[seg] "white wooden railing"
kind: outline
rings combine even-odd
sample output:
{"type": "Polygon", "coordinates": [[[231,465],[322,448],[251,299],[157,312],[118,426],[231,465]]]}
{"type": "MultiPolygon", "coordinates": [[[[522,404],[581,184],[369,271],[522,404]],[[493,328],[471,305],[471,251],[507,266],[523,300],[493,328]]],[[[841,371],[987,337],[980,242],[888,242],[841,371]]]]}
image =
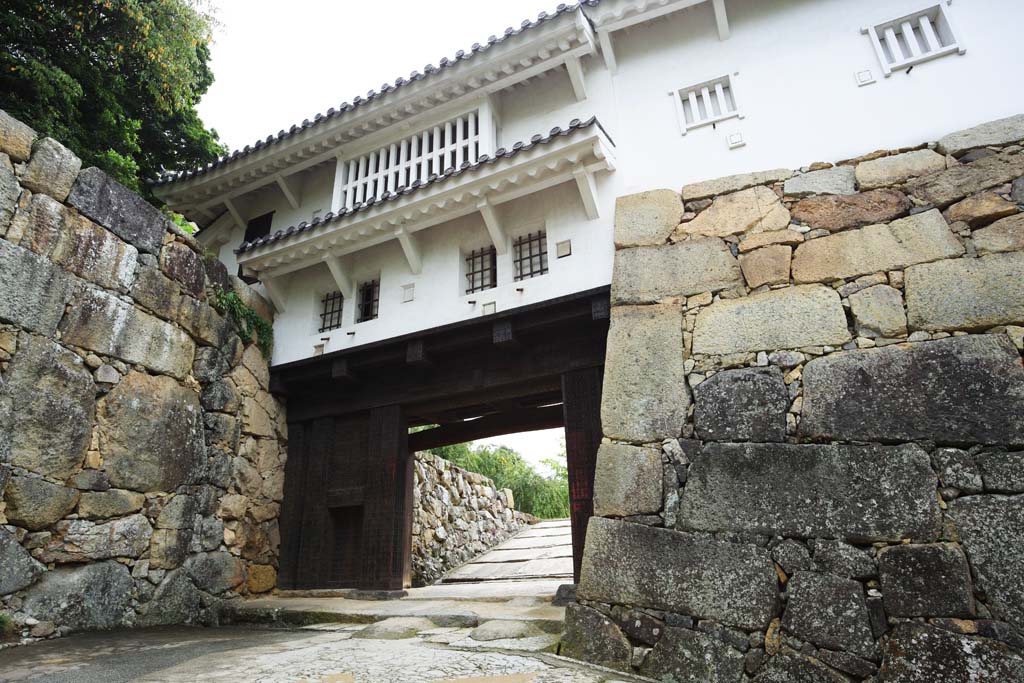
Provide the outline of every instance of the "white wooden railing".
{"type": "Polygon", "coordinates": [[[907,16],[862,29],[871,37],[872,43],[881,64],[885,76],[889,76],[894,71],[908,68],[925,61],[956,52],[963,53],[964,49],[953,34],[953,30],[944,6],[945,0],[937,5],[907,16]]]}

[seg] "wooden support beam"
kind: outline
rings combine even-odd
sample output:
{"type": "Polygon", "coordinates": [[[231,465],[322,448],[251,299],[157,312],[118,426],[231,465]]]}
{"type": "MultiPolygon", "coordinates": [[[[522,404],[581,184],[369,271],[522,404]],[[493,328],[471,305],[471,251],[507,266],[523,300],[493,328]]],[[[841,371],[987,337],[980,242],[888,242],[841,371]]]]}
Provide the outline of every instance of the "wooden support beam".
{"type": "Polygon", "coordinates": [[[327,265],[338,288],[346,300],[354,303],[354,284],[352,279],[347,273],[343,266],[339,257],[331,255],[324,258],[325,265],[327,265]]]}
{"type": "Polygon", "coordinates": [[[327,508],[347,507],[363,505],[365,500],[365,488],[361,485],[342,488],[331,488],[326,491],[326,504],[327,508]]]}
{"type": "Polygon", "coordinates": [[[411,272],[415,275],[421,274],[422,268],[422,258],[417,239],[404,228],[399,228],[394,232],[399,241],[411,272]]]}
{"type": "Polygon", "coordinates": [[[591,301],[591,319],[595,321],[605,321],[610,319],[610,299],[607,297],[594,297],[591,301]]]}
{"type": "Polygon", "coordinates": [[[580,58],[576,55],[567,59],[565,64],[577,102],[581,102],[587,99],[587,94],[585,80],[580,58]]]}
{"type": "Polygon", "coordinates": [[[425,351],[425,342],[421,339],[415,339],[408,342],[406,349],[406,364],[416,367],[431,367],[433,364],[428,353],[425,351]]]}
{"type": "Polygon", "coordinates": [[[516,338],[511,320],[506,319],[494,322],[492,330],[492,342],[494,346],[503,349],[516,349],[520,347],[520,343],[516,338]]]}
{"type": "Polygon", "coordinates": [[[285,299],[281,284],[279,279],[268,277],[260,277],[260,281],[266,290],[273,305],[278,313],[283,313],[286,309],[285,299]]]}
{"type": "Polygon", "coordinates": [[[585,210],[588,219],[595,220],[600,217],[596,188],[592,173],[582,166],[577,166],[573,171],[573,175],[576,181],[585,210]]]}
{"type": "Polygon", "coordinates": [[[358,381],[358,377],[351,367],[348,359],[344,357],[333,360],[331,368],[331,377],[335,380],[350,383],[354,383],[358,381]]]}
{"type": "Polygon", "coordinates": [[[613,75],[617,73],[617,62],[613,47],[611,35],[609,31],[602,30],[597,33],[601,48],[601,52],[607,68],[613,75]]]}
{"type": "Polygon", "coordinates": [[[485,199],[478,202],[478,208],[483,218],[487,230],[495,247],[497,255],[501,255],[507,253],[509,246],[509,239],[501,223],[493,206],[485,199]]]}
{"type": "Polygon", "coordinates": [[[724,41],[730,37],[731,33],[725,6],[725,0],[712,0],[717,28],[720,40],[724,41]]]}
{"type": "Polygon", "coordinates": [[[433,448],[462,443],[479,439],[508,434],[557,428],[563,426],[563,410],[561,405],[524,409],[490,415],[476,419],[442,425],[436,428],[420,431],[409,435],[409,451],[413,453],[433,448]]]}
{"type": "Polygon", "coordinates": [[[408,426],[402,406],[392,405],[370,410],[367,458],[367,470],[365,496],[372,504],[364,506],[362,545],[362,575],[360,588],[378,590],[400,590],[411,585],[411,534],[413,511],[413,459],[408,452],[408,426]]]}
{"type": "Polygon", "coordinates": [[[224,199],[224,204],[234,220],[237,226],[244,228],[246,227],[246,222],[230,197],[224,199]]]}
{"type": "Polygon", "coordinates": [[[598,367],[567,371],[562,376],[562,386],[565,438],[570,494],[570,509],[573,549],[574,581],[578,583],[588,522],[593,513],[594,474],[596,468],[597,452],[602,439],[601,415],[600,417],[603,369],[598,367]]]}
{"type": "Polygon", "coordinates": [[[300,204],[298,193],[292,188],[281,174],[276,174],[275,179],[278,186],[291,208],[297,210],[300,204]]]}

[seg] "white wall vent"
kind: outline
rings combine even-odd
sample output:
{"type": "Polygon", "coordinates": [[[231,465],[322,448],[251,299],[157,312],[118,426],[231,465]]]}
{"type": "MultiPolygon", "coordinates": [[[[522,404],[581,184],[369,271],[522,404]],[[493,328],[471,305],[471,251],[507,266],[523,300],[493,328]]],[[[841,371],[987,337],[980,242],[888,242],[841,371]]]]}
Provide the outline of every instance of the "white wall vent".
{"type": "Polygon", "coordinates": [[[737,104],[734,79],[730,74],[701,83],[685,87],[671,94],[674,100],[681,133],[685,135],[689,130],[735,117],[743,118],[737,104]]]}
{"type": "Polygon", "coordinates": [[[862,32],[869,36],[886,78],[895,71],[907,69],[919,63],[954,53],[963,54],[966,50],[955,36],[945,7],[951,0],[945,1],[905,16],[863,28],[862,32]]]}

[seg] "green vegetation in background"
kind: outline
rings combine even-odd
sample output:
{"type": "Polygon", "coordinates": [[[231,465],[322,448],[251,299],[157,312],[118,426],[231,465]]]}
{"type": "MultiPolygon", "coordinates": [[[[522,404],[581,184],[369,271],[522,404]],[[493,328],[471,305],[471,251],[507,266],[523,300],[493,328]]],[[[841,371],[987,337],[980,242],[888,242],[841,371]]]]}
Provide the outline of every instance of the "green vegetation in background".
{"type": "Polygon", "coordinates": [[[493,480],[498,489],[512,489],[516,509],[544,519],[563,518],[569,517],[568,477],[564,454],[558,459],[546,459],[542,462],[553,470],[554,474],[549,477],[538,472],[515,451],[506,447],[477,446],[472,447],[468,444],[459,444],[429,450],[433,454],[445,459],[466,470],[481,474],[493,480]]]}
{"type": "Polygon", "coordinates": [[[156,177],[162,169],[179,170],[202,166],[226,151],[214,130],[205,128],[194,107],[214,81],[208,62],[214,20],[204,0],[5,0],[0,16],[0,107],[45,135],[51,136],[74,151],[86,166],[94,165],[153,201],[144,179],[156,177]]]}
{"type": "Polygon", "coordinates": [[[12,617],[8,612],[0,612],[0,641],[6,640],[15,637],[17,630],[12,617]]]}
{"type": "Polygon", "coordinates": [[[250,307],[243,302],[236,292],[223,290],[219,287],[215,287],[215,297],[211,304],[217,311],[230,317],[240,337],[245,341],[255,340],[265,358],[270,359],[273,343],[273,329],[272,324],[261,317],[250,307]]]}

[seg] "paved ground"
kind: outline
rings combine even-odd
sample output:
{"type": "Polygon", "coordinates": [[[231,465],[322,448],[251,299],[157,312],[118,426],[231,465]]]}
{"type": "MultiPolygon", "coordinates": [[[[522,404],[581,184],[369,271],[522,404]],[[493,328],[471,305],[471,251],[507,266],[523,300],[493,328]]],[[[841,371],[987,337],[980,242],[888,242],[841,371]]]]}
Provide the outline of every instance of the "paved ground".
{"type": "Polygon", "coordinates": [[[501,581],[529,579],[559,579],[563,582],[571,582],[573,574],[571,528],[569,519],[545,521],[529,527],[510,539],[446,575],[443,579],[444,583],[462,582],[501,581]]]}
{"type": "Polygon", "coordinates": [[[616,676],[547,656],[449,649],[422,637],[398,641],[350,639],[359,627],[331,626],[333,630],[313,629],[282,631],[228,627],[212,629],[182,627],[85,634],[0,651],[0,681],[26,683],[188,683],[199,681],[243,683],[427,683],[454,681],[508,683],[597,683],[619,680],[616,676]]]}

